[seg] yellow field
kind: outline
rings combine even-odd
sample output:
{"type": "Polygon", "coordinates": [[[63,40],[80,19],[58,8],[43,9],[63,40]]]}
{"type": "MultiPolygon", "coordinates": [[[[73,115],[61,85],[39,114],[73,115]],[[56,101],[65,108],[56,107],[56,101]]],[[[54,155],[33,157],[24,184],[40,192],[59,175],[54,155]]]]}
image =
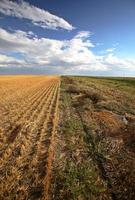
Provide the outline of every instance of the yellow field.
{"type": "Polygon", "coordinates": [[[5,76],[0,78],[0,95],[1,99],[0,104],[0,175],[0,199],[19,199],[17,200],[26,199],[39,199],[37,198],[49,199],[49,187],[51,176],[51,169],[53,156],[55,136],[58,119],[58,106],[59,98],[60,78],[55,76],[5,76]]]}

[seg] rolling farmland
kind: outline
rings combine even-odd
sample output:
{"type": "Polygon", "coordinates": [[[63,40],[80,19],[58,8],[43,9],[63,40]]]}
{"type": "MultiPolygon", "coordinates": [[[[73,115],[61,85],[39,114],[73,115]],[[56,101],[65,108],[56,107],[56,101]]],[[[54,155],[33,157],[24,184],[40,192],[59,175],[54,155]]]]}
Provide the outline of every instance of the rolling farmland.
{"type": "Polygon", "coordinates": [[[0,107],[1,108],[0,115],[0,175],[0,199],[36,199],[44,197],[45,200],[49,199],[49,189],[51,174],[51,169],[55,142],[54,138],[58,121],[58,107],[60,83],[59,77],[36,77],[32,76],[26,77],[21,76],[19,77],[0,77],[0,94],[1,98],[0,107]]]}

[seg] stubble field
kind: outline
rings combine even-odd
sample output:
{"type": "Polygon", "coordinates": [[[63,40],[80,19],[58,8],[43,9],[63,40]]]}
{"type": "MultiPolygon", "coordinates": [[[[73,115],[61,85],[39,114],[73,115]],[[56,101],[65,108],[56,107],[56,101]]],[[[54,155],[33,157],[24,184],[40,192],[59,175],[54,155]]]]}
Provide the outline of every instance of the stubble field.
{"type": "Polygon", "coordinates": [[[0,161],[0,199],[36,199],[44,197],[44,199],[48,199],[51,169],[53,153],[55,132],[58,118],[58,107],[60,83],[59,77],[47,77],[21,76],[13,77],[0,77],[0,94],[1,98],[0,105],[0,161]]]}

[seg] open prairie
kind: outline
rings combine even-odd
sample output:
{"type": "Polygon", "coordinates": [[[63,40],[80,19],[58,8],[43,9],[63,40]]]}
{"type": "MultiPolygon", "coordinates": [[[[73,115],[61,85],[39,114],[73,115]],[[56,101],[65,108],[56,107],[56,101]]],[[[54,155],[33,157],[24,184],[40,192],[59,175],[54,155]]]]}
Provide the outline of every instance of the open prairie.
{"type": "Polygon", "coordinates": [[[0,176],[0,199],[5,200],[88,200],[133,200],[135,196],[135,79],[131,78],[103,78],[63,76],[61,78],[57,76],[4,76],[0,78],[0,176]]]}

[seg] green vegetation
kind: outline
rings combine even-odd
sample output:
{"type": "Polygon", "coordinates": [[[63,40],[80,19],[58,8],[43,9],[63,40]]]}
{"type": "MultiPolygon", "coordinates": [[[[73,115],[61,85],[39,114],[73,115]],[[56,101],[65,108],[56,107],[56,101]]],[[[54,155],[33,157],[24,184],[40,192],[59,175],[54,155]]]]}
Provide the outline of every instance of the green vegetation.
{"type": "Polygon", "coordinates": [[[135,194],[134,190],[135,184],[133,180],[135,177],[134,167],[135,161],[134,155],[135,149],[135,90],[134,86],[135,80],[133,79],[108,78],[70,77],[62,77],[61,90],[61,109],[59,130],[60,134],[56,148],[57,150],[55,157],[52,186],[52,193],[55,194],[51,199],[60,200],[99,200],[97,199],[108,200],[110,199],[115,200],[124,200],[128,199],[130,200],[134,199],[135,194]]]}

